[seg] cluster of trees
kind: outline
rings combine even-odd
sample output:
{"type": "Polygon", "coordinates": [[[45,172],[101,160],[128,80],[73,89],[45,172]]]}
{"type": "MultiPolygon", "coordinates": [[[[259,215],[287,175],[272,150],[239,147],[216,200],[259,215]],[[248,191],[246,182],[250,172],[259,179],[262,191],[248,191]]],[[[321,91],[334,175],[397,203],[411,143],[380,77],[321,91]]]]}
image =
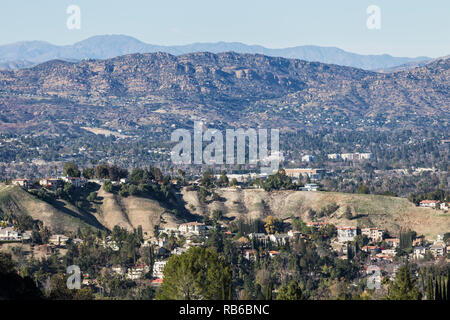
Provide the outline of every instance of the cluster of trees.
{"type": "Polygon", "coordinates": [[[262,187],[263,187],[265,191],[280,190],[292,190],[297,188],[298,186],[294,185],[290,177],[286,175],[286,172],[282,169],[280,169],[276,174],[272,175],[271,175],[263,182],[262,187]]]}
{"type": "Polygon", "coordinates": [[[417,205],[423,200],[437,200],[443,202],[450,202],[450,193],[440,189],[431,192],[423,193],[410,194],[408,198],[409,200],[417,205]]]}

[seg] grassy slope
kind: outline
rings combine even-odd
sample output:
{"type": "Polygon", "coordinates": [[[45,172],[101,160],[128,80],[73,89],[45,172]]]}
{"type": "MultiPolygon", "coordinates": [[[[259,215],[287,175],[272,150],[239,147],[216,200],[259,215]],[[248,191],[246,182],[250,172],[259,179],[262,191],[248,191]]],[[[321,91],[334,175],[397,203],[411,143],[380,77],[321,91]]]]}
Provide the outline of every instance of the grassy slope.
{"type": "Polygon", "coordinates": [[[85,227],[100,226],[96,220],[92,217],[79,211],[75,206],[63,201],[58,201],[55,205],[51,205],[35,197],[17,186],[6,185],[0,184],[0,209],[4,212],[12,213],[15,215],[29,214],[34,219],[40,220],[48,227],[56,231],[68,230],[69,231],[76,231],[80,227],[85,227]]]}
{"type": "MultiPolygon", "coordinates": [[[[441,211],[417,207],[411,203],[407,199],[373,195],[365,195],[323,192],[277,191],[269,193],[259,189],[245,190],[228,188],[216,190],[224,201],[217,201],[204,205],[200,203],[197,192],[183,190],[182,195],[188,210],[194,205],[196,214],[205,215],[216,209],[220,209],[229,217],[236,217],[263,218],[270,215],[282,218],[288,218],[292,216],[298,216],[307,221],[306,213],[309,208],[319,211],[323,206],[335,202],[341,207],[326,220],[340,226],[348,225],[369,226],[377,226],[390,231],[395,234],[402,228],[409,228],[429,238],[435,238],[438,233],[450,232],[450,214],[443,215],[441,211]],[[353,211],[361,216],[350,221],[343,217],[346,206],[351,207],[353,211]]],[[[131,231],[141,225],[144,231],[151,235],[155,224],[172,227],[180,222],[157,201],[145,198],[133,197],[122,198],[106,192],[101,188],[98,193],[97,209],[93,216],[82,213],[70,204],[60,201],[56,207],[40,200],[16,186],[7,186],[0,184],[0,209],[5,212],[11,212],[15,214],[29,214],[35,219],[43,220],[44,224],[56,230],[75,230],[79,227],[102,224],[105,228],[112,229],[116,224],[131,231]]]]}
{"type": "Polygon", "coordinates": [[[152,235],[154,225],[159,224],[172,227],[175,226],[175,219],[171,213],[166,213],[166,209],[159,203],[157,201],[145,198],[131,196],[125,198],[105,192],[102,187],[97,194],[101,202],[98,212],[96,215],[97,218],[106,228],[111,229],[116,225],[118,225],[129,230],[137,229],[140,224],[144,232],[146,232],[150,235],[152,235]],[[160,223],[165,220],[164,224],[160,223]]]}
{"type": "Polygon", "coordinates": [[[395,234],[402,228],[409,228],[429,238],[435,238],[438,233],[450,232],[450,214],[443,215],[441,211],[417,207],[406,199],[386,196],[350,194],[326,192],[278,191],[269,193],[262,190],[244,190],[228,188],[216,191],[226,201],[210,203],[206,205],[201,205],[196,192],[183,190],[183,195],[188,206],[193,205],[198,213],[206,214],[217,208],[221,210],[229,217],[247,216],[253,218],[263,218],[270,214],[284,219],[291,216],[298,216],[307,221],[306,213],[309,208],[318,211],[326,205],[335,202],[341,207],[327,219],[321,221],[329,221],[339,226],[350,225],[357,226],[376,226],[386,229],[395,234]],[[346,206],[351,207],[353,212],[357,213],[361,217],[349,221],[343,217],[346,206]]]}

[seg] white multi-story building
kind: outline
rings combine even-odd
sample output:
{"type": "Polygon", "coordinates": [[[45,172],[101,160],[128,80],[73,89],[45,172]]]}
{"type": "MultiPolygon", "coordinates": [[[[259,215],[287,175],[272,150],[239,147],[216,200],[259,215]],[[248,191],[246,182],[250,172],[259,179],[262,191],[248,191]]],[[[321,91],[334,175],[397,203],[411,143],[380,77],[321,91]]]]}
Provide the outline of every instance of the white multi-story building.
{"type": "Polygon", "coordinates": [[[11,227],[6,227],[8,228],[0,228],[0,240],[6,241],[10,241],[21,240],[21,235],[11,227]]]}
{"type": "Polygon", "coordinates": [[[371,241],[375,242],[379,242],[383,240],[384,231],[383,233],[383,231],[378,229],[379,228],[362,228],[361,230],[361,234],[364,235],[366,235],[371,241]]]}
{"type": "Polygon", "coordinates": [[[206,230],[206,226],[204,223],[194,222],[188,222],[190,223],[185,223],[180,225],[179,227],[179,231],[184,234],[191,233],[197,234],[201,234],[205,232],[206,230]]]}
{"type": "Polygon", "coordinates": [[[160,278],[162,279],[163,278],[163,274],[164,268],[167,262],[168,261],[155,261],[153,267],[153,277],[160,278]]]}
{"type": "Polygon", "coordinates": [[[337,229],[338,233],[338,241],[341,242],[353,241],[354,238],[357,234],[357,227],[341,227],[337,229]]]}

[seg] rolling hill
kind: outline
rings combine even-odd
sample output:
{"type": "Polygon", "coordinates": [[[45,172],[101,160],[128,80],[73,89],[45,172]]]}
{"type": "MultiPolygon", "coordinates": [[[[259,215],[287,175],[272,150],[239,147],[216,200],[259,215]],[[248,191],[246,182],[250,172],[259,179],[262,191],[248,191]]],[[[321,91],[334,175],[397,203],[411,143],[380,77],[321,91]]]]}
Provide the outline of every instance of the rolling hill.
{"type": "MultiPolygon", "coordinates": [[[[191,213],[201,216],[209,215],[215,209],[221,210],[227,218],[264,219],[269,215],[285,219],[300,217],[305,221],[310,220],[307,214],[309,208],[317,211],[329,204],[337,204],[340,208],[330,216],[318,220],[327,221],[339,226],[379,227],[395,234],[402,229],[411,229],[432,239],[438,234],[450,231],[450,214],[444,214],[440,211],[417,207],[406,199],[393,197],[325,192],[279,191],[267,192],[261,189],[246,189],[224,188],[215,190],[222,200],[208,203],[200,203],[198,191],[189,191],[185,187],[180,194],[180,200],[191,213]],[[347,221],[343,213],[348,205],[357,218],[347,221]]],[[[105,228],[111,230],[117,225],[131,231],[141,226],[145,234],[152,235],[155,225],[174,228],[184,221],[175,217],[163,204],[151,199],[132,196],[126,198],[99,190],[96,212],[91,215],[81,212],[66,202],[52,205],[42,201],[18,187],[14,186],[0,185],[0,211],[18,215],[27,214],[41,221],[47,226],[55,231],[76,231],[78,227],[105,228]]]]}
{"type": "Polygon", "coordinates": [[[402,198],[374,195],[367,195],[325,192],[283,191],[277,191],[267,192],[261,189],[240,189],[228,188],[215,191],[225,201],[217,201],[206,204],[201,204],[196,191],[183,190],[183,197],[188,207],[192,206],[196,208],[196,213],[207,214],[216,209],[221,210],[227,218],[234,218],[263,219],[269,215],[285,219],[293,217],[300,217],[305,221],[309,221],[307,214],[309,208],[318,212],[322,208],[334,202],[340,208],[328,218],[321,218],[317,221],[326,221],[339,226],[377,227],[389,231],[395,235],[402,229],[410,229],[431,239],[435,239],[437,234],[442,234],[450,231],[450,215],[432,209],[417,207],[406,199],[402,198]],[[355,219],[349,220],[343,216],[347,205],[352,209],[355,219]]]}
{"type": "Polygon", "coordinates": [[[42,221],[44,225],[56,232],[63,231],[77,231],[78,228],[92,228],[97,229],[103,227],[93,216],[80,212],[75,206],[63,201],[58,201],[53,205],[41,200],[17,186],[0,184],[0,210],[5,213],[12,214],[16,216],[23,215],[30,215],[33,219],[42,221]]]}

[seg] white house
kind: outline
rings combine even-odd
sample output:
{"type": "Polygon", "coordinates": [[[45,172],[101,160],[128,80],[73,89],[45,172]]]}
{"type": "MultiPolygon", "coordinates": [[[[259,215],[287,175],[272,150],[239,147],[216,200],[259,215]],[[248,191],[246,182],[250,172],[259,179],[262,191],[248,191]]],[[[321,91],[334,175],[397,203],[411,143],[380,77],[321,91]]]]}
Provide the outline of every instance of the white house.
{"type": "Polygon", "coordinates": [[[427,249],[425,247],[419,246],[421,247],[414,247],[413,251],[413,255],[414,259],[415,259],[419,260],[424,258],[427,249]]]}
{"type": "Polygon", "coordinates": [[[314,184],[306,184],[305,187],[299,188],[303,191],[318,191],[320,187],[318,186],[320,185],[314,184]]]}
{"type": "Polygon", "coordinates": [[[288,234],[272,234],[270,235],[269,236],[269,240],[274,243],[277,244],[282,245],[280,244],[285,244],[289,241],[289,237],[288,234]]]}
{"type": "Polygon", "coordinates": [[[12,227],[9,227],[5,228],[0,228],[0,240],[7,241],[12,241],[21,240],[21,237],[18,232],[13,229],[12,227]]]}
{"type": "Polygon", "coordinates": [[[250,235],[249,233],[249,237],[252,241],[254,239],[259,241],[266,242],[268,239],[268,235],[267,235],[263,233],[251,233],[250,235]]]}
{"type": "Polygon", "coordinates": [[[430,251],[432,252],[435,257],[445,256],[446,252],[446,245],[443,243],[445,242],[437,242],[430,247],[430,251]]]}
{"type": "Polygon", "coordinates": [[[439,209],[440,207],[440,201],[436,200],[422,200],[419,205],[422,207],[426,207],[435,209],[439,209]]]}
{"type": "Polygon", "coordinates": [[[204,223],[194,222],[188,222],[190,223],[185,223],[180,225],[179,227],[179,231],[184,234],[190,233],[197,234],[201,234],[205,232],[206,230],[206,226],[204,223]]]}
{"type": "Polygon", "coordinates": [[[364,235],[366,235],[370,240],[374,242],[378,242],[382,241],[384,233],[383,231],[378,229],[379,228],[362,228],[361,230],[361,234],[364,235]]]}
{"type": "Polygon", "coordinates": [[[49,243],[53,244],[57,246],[65,246],[67,242],[69,239],[70,238],[64,235],[57,234],[52,236],[49,239],[49,243]]]}
{"type": "Polygon", "coordinates": [[[153,267],[153,277],[160,278],[162,279],[163,277],[163,271],[165,266],[167,262],[168,261],[155,261],[153,267]]]}
{"type": "Polygon", "coordinates": [[[357,234],[357,227],[341,227],[337,229],[338,233],[338,241],[341,242],[353,241],[354,238],[357,234]]]}
{"type": "Polygon", "coordinates": [[[15,185],[19,186],[23,188],[27,188],[26,189],[31,185],[31,181],[28,179],[14,179],[13,181],[12,179],[12,184],[15,185]]]}
{"type": "Polygon", "coordinates": [[[72,184],[75,188],[83,187],[86,185],[87,181],[86,179],[78,177],[61,177],[61,181],[62,179],[64,182],[72,184]]]}

